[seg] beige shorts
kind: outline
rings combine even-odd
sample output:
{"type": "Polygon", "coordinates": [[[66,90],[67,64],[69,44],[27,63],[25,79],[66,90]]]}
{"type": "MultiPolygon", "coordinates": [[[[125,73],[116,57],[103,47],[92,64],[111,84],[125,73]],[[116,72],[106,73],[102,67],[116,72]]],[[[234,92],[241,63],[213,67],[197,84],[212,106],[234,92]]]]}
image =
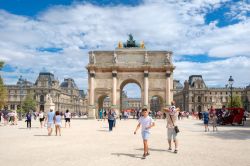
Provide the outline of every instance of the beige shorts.
{"type": "Polygon", "coordinates": [[[167,130],[167,134],[168,140],[173,140],[171,139],[176,140],[177,139],[177,135],[174,129],[175,128],[168,128],[167,130]]]}

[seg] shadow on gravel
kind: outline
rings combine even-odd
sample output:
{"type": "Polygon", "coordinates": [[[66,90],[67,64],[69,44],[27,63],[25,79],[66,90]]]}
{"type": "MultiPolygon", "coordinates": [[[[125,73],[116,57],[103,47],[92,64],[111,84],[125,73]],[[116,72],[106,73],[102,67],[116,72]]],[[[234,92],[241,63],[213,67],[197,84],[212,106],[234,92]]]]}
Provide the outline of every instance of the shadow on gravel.
{"type": "MultiPolygon", "coordinates": [[[[30,129],[31,128],[29,128],[20,127],[20,128],[17,129],[30,129]]],[[[38,129],[40,127],[31,127],[32,130],[33,129],[38,129]]]]}
{"type": "Polygon", "coordinates": [[[48,135],[33,135],[36,136],[44,136],[48,137],[48,135]]]}
{"type": "Polygon", "coordinates": [[[109,130],[98,130],[96,131],[103,132],[109,132],[109,130]]]}
{"type": "Polygon", "coordinates": [[[220,138],[221,139],[236,140],[249,140],[250,138],[250,130],[228,130],[226,131],[210,132],[207,136],[220,138]]]}
{"type": "MultiPolygon", "coordinates": [[[[167,152],[175,154],[173,152],[165,149],[161,149],[149,148],[149,153],[150,151],[163,152],[167,152]]],[[[134,149],[137,150],[144,151],[144,149],[142,148],[138,148],[140,149],[134,149]]]]}
{"type": "Polygon", "coordinates": [[[135,154],[121,153],[111,153],[111,155],[116,155],[118,157],[122,156],[126,156],[134,158],[138,158],[142,159],[142,155],[140,154],[135,154]]]}

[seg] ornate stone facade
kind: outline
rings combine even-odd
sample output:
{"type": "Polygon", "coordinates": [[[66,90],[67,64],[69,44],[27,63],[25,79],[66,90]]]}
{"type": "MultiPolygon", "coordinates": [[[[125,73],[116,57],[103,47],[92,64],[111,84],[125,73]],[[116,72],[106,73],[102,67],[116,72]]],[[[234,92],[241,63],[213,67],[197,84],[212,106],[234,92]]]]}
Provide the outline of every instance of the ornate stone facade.
{"type": "Polygon", "coordinates": [[[76,85],[73,79],[69,78],[65,79],[60,85],[58,80],[56,80],[53,74],[48,72],[41,72],[36,80],[35,84],[21,78],[18,81],[16,85],[6,85],[8,93],[8,100],[7,105],[10,110],[16,110],[22,103],[27,95],[32,95],[37,102],[37,106],[36,111],[43,110],[47,112],[50,109],[57,110],[65,112],[67,109],[71,112],[78,113],[82,113],[86,112],[86,106],[87,100],[84,95],[83,91],[79,90],[76,85]]]}
{"type": "Polygon", "coordinates": [[[141,89],[142,103],[140,104],[144,107],[150,108],[149,100],[154,96],[158,96],[160,98],[164,105],[169,105],[171,100],[173,99],[173,73],[174,67],[171,60],[172,52],[166,51],[148,51],[144,48],[134,47],[136,48],[118,48],[113,51],[94,51],[89,53],[90,62],[86,68],[88,69],[89,77],[88,82],[89,88],[88,92],[89,96],[89,118],[96,118],[97,112],[102,106],[103,101],[106,96],[109,96],[112,102],[111,107],[117,110],[117,113],[119,113],[121,108],[121,93],[125,85],[129,83],[136,83],[141,89]],[[95,59],[95,63],[90,63],[93,62],[93,58],[95,59]]]}
{"type": "MultiPolygon", "coordinates": [[[[174,96],[174,100],[176,101],[176,105],[182,109],[182,110],[191,112],[193,111],[197,111],[197,112],[206,110],[213,106],[218,109],[222,108],[222,106],[227,104],[230,99],[230,89],[226,87],[224,88],[211,88],[207,87],[201,75],[194,75],[190,76],[188,81],[185,81],[183,90],[176,90],[174,96]]],[[[250,89],[238,88],[233,88],[233,96],[239,96],[242,98],[243,104],[246,109],[247,107],[249,112],[250,110],[249,109],[250,89]],[[248,95],[248,104],[245,102],[248,95]]]]}

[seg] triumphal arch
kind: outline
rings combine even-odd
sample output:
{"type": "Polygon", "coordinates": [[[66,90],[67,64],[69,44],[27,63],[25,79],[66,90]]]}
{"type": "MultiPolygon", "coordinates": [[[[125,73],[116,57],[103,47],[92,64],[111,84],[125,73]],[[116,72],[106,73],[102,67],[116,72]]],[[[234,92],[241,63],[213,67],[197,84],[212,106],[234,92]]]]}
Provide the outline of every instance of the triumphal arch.
{"type": "Polygon", "coordinates": [[[104,98],[109,95],[111,102],[111,108],[114,108],[119,115],[120,112],[122,88],[129,83],[135,83],[141,88],[142,106],[148,108],[149,108],[149,101],[152,97],[156,96],[160,98],[164,106],[168,106],[173,98],[173,71],[175,68],[172,63],[172,51],[151,51],[146,49],[143,42],[139,44],[136,43],[132,35],[129,35],[129,39],[124,43],[119,42],[118,46],[115,50],[109,51],[89,51],[89,63],[86,67],[88,71],[88,83],[89,87],[88,92],[89,96],[88,105],[88,114],[89,118],[96,118],[104,98]]]}

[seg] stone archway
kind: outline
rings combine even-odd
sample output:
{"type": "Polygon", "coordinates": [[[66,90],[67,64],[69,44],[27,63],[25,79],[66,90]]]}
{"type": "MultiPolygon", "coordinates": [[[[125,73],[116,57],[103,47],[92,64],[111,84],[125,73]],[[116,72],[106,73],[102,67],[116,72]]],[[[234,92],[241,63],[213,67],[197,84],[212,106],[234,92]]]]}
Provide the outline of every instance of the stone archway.
{"type": "Polygon", "coordinates": [[[142,95],[143,97],[142,86],[143,82],[140,80],[131,78],[127,78],[129,79],[126,79],[122,81],[119,82],[121,82],[119,88],[119,95],[120,97],[119,102],[120,100],[119,105],[120,103],[119,111],[121,112],[123,109],[122,104],[123,106],[122,95],[123,91],[125,86],[131,83],[133,83],[137,85],[140,89],[141,103],[140,105],[142,105],[142,95]]]}
{"type": "Polygon", "coordinates": [[[150,102],[150,110],[155,113],[159,111],[162,111],[163,107],[164,107],[163,102],[164,104],[163,100],[164,101],[162,97],[158,95],[155,95],[151,97],[150,102]]]}
{"type": "Polygon", "coordinates": [[[98,106],[96,111],[97,113],[96,114],[96,118],[99,118],[99,112],[101,109],[105,111],[106,111],[111,108],[109,107],[111,106],[110,103],[110,97],[108,95],[104,94],[105,95],[100,95],[102,96],[98,97],[98,106]]]}
{"type": "Polygon", "coordinates": [[[170,105],[170,101],[173,100],[173,73],[174,67],[172,63],[172,52],[168,51],[149,51],[142,47],[135,46],[131,48],[131,47],[122,48],[121,44],[118,45],[120,46],[113,51],[93,51],[89,52],[89,63],[87,67],[88,71],[88,83],[89,87],[88,92],[89,96],[88,105],[88,118],[95,118],[97,113],[96,109],[98,109],[98,96],[105,94],[110,96],[111,102],[111,108],[115,109],[119,115],[120,105],[120,96],[122,88],[128,83],[131,82],[137,83],[141,89],[142,106],[149,108],[150,106],[149,99],[150,101],[151,96],[156,94],[162,98],[164,105],[170,105]]]}

